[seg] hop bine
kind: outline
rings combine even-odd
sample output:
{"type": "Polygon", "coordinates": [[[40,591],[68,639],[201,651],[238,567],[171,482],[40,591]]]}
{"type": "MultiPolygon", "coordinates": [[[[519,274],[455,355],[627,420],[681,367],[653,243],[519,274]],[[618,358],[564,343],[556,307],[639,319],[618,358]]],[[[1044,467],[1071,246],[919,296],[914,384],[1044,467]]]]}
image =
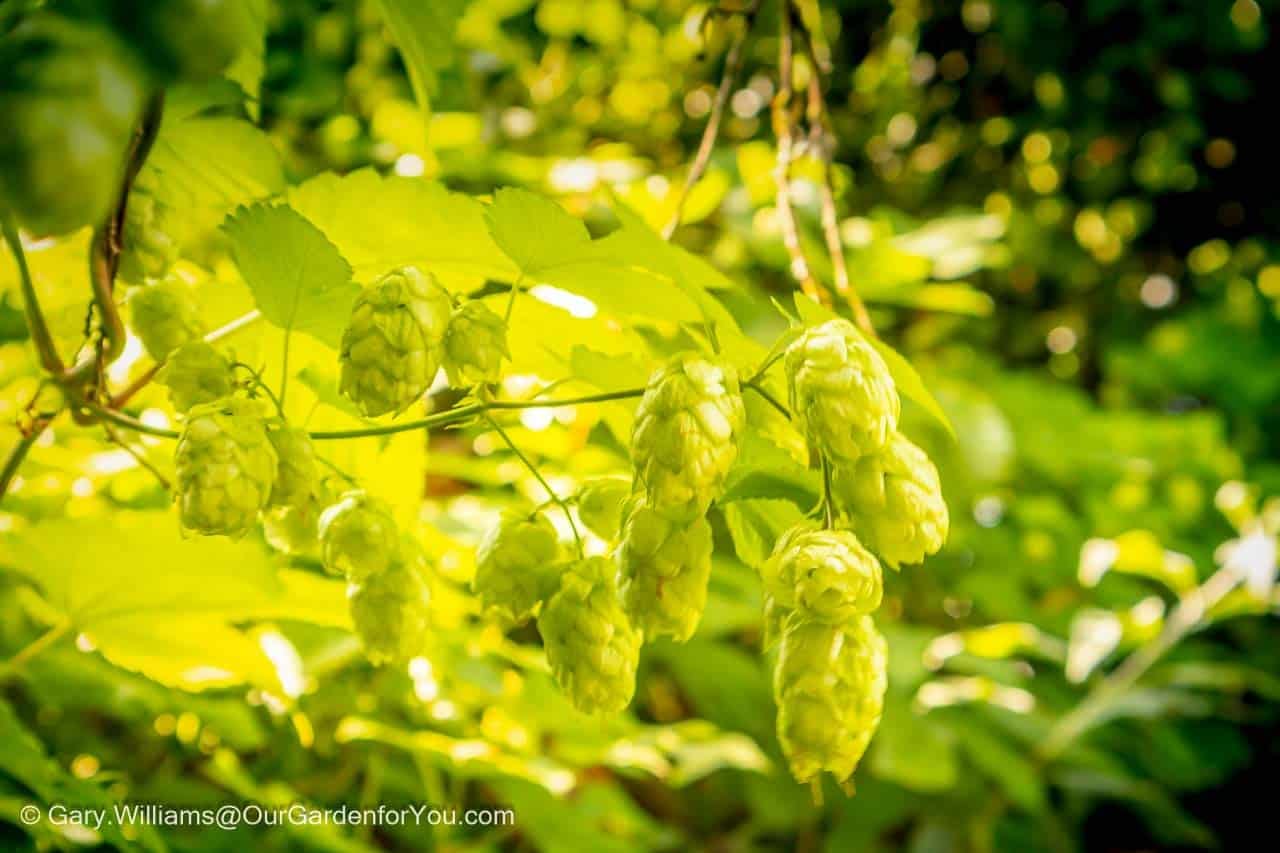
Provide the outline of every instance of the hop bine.
{"type": "Polygon", "coordinates": [[[168,388],[172,407],[179,413],[185,413],[197,405],[209,403],[231,394],[234,388],[234,377],[230,362],[210,344],[202,340],[193,340],[184,344],[173,351],[157,374],[155,381],[168,388]]]}
{"type": "Polygon", "coordinates": [[[713,545],[711,527],[704,517],[688,523],[670,521],[639,500],[628,514],[618,555],[623,603],[632,623],[648,638],[665,635],[683,643],[693,634],[705,609],[713,545]]]}
{"type": "Polygon", "coordinates": [[[175,277],[160,282],[133,288],[128,297],[131,326],[148,353],[157,360],[163,360],[172,352],[183,345],[202,338],[204,330],[199,308],[190,286],[175,277]]]}
{"type": "Polygon", "coordinates": [[[780,537],[770,556],[760,568],[765,589],[775,605],[787,611],[797,611],[804,619],[830,624],[842,624],[878,608],[882,597],[882,571],[878,559],[862,545],[850,531],[823,530],[799,526],[789,530],[780,537]]]}
{"type": "Polygon", "coordinates": [[[496,381],[500,375],[502,359],[509,358],[506,321],[479,301],[468,301],[452,313],[444,337],[444,368],[451,384],[460,387],[496,381]]]}
{"type": "Polygon", "coordinates": [[[561,550],[557,533],[550,521],[540,514],[531,516],[513,513],[504,516],[478,546],[476,570],[472,585],[486,614],[508,626],[522,623],[529,619],[540,604],[555,591],[561,550]]]}
{"type": "Polygon", "coordinates": [[[191,408],[178,442],[176,453],[177,497],[182,525],[189,530],[208,535],[241,536],[255,523],[259,512],[266,506],[277,472],[277,455],[268,437],[260,406],[254,400],[227,398],[191,408]]]}
{"type": "Polygon", "coordinates": [[[325,569],[332,574],[346,577],[351,583],[359,583],[368,577],[386,570],[400,558],[400,545],[398,529],[389,509],[381,502],[361,491],[352,491],[343,495],[337,503],[324,510],[319,519],[319,526],[322,560],[325,569]]]}

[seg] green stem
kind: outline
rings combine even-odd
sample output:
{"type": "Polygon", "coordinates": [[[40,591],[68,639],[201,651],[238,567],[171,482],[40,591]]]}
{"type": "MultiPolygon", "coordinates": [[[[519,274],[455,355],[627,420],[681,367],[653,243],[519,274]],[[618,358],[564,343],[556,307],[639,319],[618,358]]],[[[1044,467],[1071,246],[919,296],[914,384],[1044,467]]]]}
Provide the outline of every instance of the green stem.
{"type": "Polygon", "coordinates": [[[0,680],[6,679],[20,672],[22,668],[34,658],[64,637],[71,629],[71,622],[65,621],[53,626],[21,649],[6,661],[0,669],[0,680]]]}
{"type": "Polygon", "coordinates": [[[40,306],[19,234],[13,221],[8,213],[2,213],[0,217],[0,229],[15,259],[19,271],[26,318],[32,340],[37,350],[42,368],[47,372],[60,377],[65,369],[40,306]]]}
{"type": "Polygon", "coordinates": [[[583,543],[568,503],[550,486],[538,469],[519,448],[506,432],[493,417],[485,414],[485,419],[498,434],[546,492],[550,500],[560,507],[572,531],[579,555],[583,557],[583,543]]]}
{"type": "Polygon", "coordinates": [[[504,322],[509,324],[513,311],[514,306],[523,278],[521,273],[511,285],[509,297],[504,316],[504,322]]]}
{"type": "Polygon", "coordinates": [[[834,509],[832,495],[832,466],[824,454],[821,459],[821,465],[823,480],[823,492],[822,501],[825,529],[834,529],[834,509]]]}
{"type": "Polygon", "coordinates": [[[754,391],[786,418],[790,419],[791,415],[787,407],[777,400],[774,396],[755,381],[749,381],[743,384],[748,388],[754,391]]]}
{"type": "Polygon", "coordinates": [[[29,451],[44,429],[34,429],[28,434],[21,435],[17,443],[11,448],[0,472],[0,505],[7,495],[10,487],[29,451]]]}
{"type": "Polygon", "coordinates": [[[281,416],[284,414],[283,409],[286,398],[289,373],[288,369],[289,359],[290,341],[291,327],[285,331],[283,348],[281,382],[278,402],[278,406],[281,416]]]}

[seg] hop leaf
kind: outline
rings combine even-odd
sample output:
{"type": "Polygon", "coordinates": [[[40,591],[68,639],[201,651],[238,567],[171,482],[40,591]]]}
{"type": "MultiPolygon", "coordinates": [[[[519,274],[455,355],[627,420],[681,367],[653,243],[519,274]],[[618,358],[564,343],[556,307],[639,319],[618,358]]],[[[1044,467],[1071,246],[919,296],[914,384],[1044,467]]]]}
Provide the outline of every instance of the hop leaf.
{"type": "Polygon", "coordinates": [[[730,367],[713,363],[692,352],[677,355],[652,375],[638,409],[632,439],[632,453],[636,474],[647,490],[651,507],[674,520],[691,520],[702,516],[719,493],[737,454],[737,440],[744,424],[744,408],[736,372],[730,367]]]}
{"type": "Polygon", "coordinates": [[[441,362],[444,335],[452,307],[449,293],[430,275],[410,265],[387,274],[357,296],[341,345],[340,391],[357,405],[366,416],[399,413],[421,397],[433,380],[441,362]]]}
{"type": "Polygon", "coordinates": [[[613,562],[604,557],[592,557],[569,566],[561,577],[559,589],[550,599],[537,619],[549,664],[558,683],[578,709],[586,713],[619,711],[628,705],[634,692],[641,637],[631,625],[619,601],[613,562]]]}
{"type": "Polygon", "coordinates": [[[226,399],[197,406],[190,410],[176,449],[177,498],[182,524],[186,529],[208,535],[241,536],[250,528],[267,502],[276,473],[277,457],[267,434],[260,407],[254,401],[235,398],[226,399]]]}
{"type": "Polygon", "coordinates": [[[468,301],[453,312],[449,320],[444,339],[444,366],[451,384],[459,387],[495,381],[499,378],[502,360],[509,357],[506,321],[479,301],[468,301]]]}
{"type": "Polygon", "coordinates": [[[948,509],[943,499],[937,470],[924,451],[898,432],[894,432],[885,448],[877,454],[863,458],[852,468],[836,470],[832,485],[837,498],[847,511],[851,524],[861,538],[893,568],[902,563],[916,563],[939,550],[946,539],[949,526],[948,509]]]}
{"type": "Polygon", "coordinates": [[[157,283],[134,288],[128,298],[131,326],[149,354],[157,360],[163,360],[172,352],[184,344],[201,338],[204,333],[199,307],[189,286],[175,277],[157,283]]]}
{"type": "Polygon", "coordinates": [[[899,421],[900,399],[886,364],[878,352],[862,338],[850,323],[839,319],[808,329],[788,347],[785,361],[792,411],[811,446],[836,463],[850,463],[883,447],[899,421]]]}
{"type": "Polygon", "coordinates": [[[609,541],[616,540],[620,532],[624,507],[632,489],[631,480],[619,477],[602,477],[588,481],[580,488],[577,498],[578,516],[586,527],[602,539],[609,541]]]}
{"type": "Polygon", "coordinates": [[[825,770],[843,782],[854,772],[879,724],[887,682],[887,645],[869,616],[862,616],[843,626],[791,620],[783,637],[774,675],[774,693],[778,709],[777,734],[794,778],[805,783],[825,770]]]}
{"type": "Polygon", "coordinates": [[[704,517],[688,523],[670,521],[641,501],[628,514],[618,558],[624,606],[633,624],[648,637],[666,635],[682,643],[692,636],[705,609],[713,543],[710,525],[704,517]]]}
{"type": "Polygon", "coordinates": [[[319,477],[314,446],[306,431],[291,426],[279,417],[268,422],[268,436],[277,454],[278,467],[269,502],[273,506],[286,506],[301,505],[313,496],[318,486],[319,477]]]}
{"type": "Polygon", "coordinates": [[[879,561],[848,531],[821,530],[798,526],[789,530],[780,537],[771,555],[760,568],[765,590],[780,607],[799,612],[804,619],[831,624],[842,624],[861,614],[869,613],[880,605],[882,594],[882,573],[879,561]]]}
{"type": "Polygon", "coordinates": [[[129,196],[123,233],[123,252],[120,258],[120,275],[127,281],[141,283],[149,279],[159,279],[165,276],[178,258],[179,246],[173,236],[160,228],[159,223],[162,205],[146,185],[140,182],[135,184],[129,196]]]}
{"type": "Polygon", "coordinates": [[[338,502],[324,510],[320,517],[319,525],[323,566],[332,574],[344,576],[351,582],[358,583],[370,576],[387,570],[400,556],[399,532],[389,509],[381,502],[361,491],[351,491],[342,496],[338,502]]]}
{"type": "Polygon", "coordinates": [[[179,347],[171,353],[157,374],[155,381],[168,388],[171,405],[178,413],[185,413],[197,405],[208,403],[230,395],[234,388],[234,377],[230,362],[210,344],[202,340],[193,340],[179,347]]]}
{"type": "Polygon", "coordinates": [[[542,514],[531,516],[513,513],[504,516],[478,546],[476,570],[472,585],[487,615],[507,625],[519,624],[531,617],[534,611],[554,590],[557,578],[556,566],[562,554],[555,527],[542,514]]]}
{"type": "Polygon", "coordinates": [[[422,652],[429,633],[429,590],[424,576],[425,562],[421,556],[407,549],[383,570],[371,574],[348,587],[348,599],[353,624],[370,661],[376,664],[405,660],[422,652]]]}

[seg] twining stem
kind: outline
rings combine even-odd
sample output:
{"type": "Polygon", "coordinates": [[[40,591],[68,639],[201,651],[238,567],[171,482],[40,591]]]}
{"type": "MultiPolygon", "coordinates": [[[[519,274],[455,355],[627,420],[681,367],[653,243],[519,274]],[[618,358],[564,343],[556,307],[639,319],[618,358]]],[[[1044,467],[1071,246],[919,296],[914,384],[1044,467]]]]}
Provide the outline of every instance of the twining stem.
{"type": "Polygon", "coordinates": [[[43,430],[38,428],[20,436],[18,440],[10,450],[0,471],[0,504],[2,504],[17,473],[23,461],[43,430]]]}
{"type": "Polygon", "coordinates": [[[31,660],[63,638],[71,629],[71,624],[66,620],[53,626],[21,649],[0,666],[0,680],[4,680],[20,672],[31,660]]]}
{"type": "MultiPolygon", "coordinates": [[[[120,408],[128,402],[132,397],[153,380],[159,370],[164,365],[164,359],[155,363],[120,392],[111,398],[110,407],[116,409],[120,408]]],[[[212,344],[242,329],[261,318],[261,312],[255,309],[205,335],[204,341],[212,344]]]]}
{"type": "Polygon", "coordinates": [[[18,267],[27,324],[43,370],[55,376],[61,376],[65,368],[39,303],[24,250],[15,224],[10,215],[6,212],[0,214],[0,228],[18,267]]]}
{"type": "Polygon", "coordinates": [[[743,384],[747,388],[755,392],[759,395],[782,415],[789,419],[790,415],[788,408],[779,401],[768,391],[764,387],[754,380],[750,380],[743,384]]]}
{"type": "Polygon", "coordinates": [[[583,543],[568,503],[557,493],[545,479],[537,467],[520,449],[496,420],[487,413],[484,418],[503,440],[520,461],[529,471],[546,492],[550,500],[560,507],[572,531],[580,558],[583,554],[583,543]]]}

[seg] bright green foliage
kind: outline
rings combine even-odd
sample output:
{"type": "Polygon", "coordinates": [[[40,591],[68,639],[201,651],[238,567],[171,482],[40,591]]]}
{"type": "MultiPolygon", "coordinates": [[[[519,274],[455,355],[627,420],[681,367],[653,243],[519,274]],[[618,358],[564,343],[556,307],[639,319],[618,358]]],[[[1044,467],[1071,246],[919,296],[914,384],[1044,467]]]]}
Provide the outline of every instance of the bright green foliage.
{"type": "Polygon", "coordinates": [[[620,477],[603,477],[589,480],[582,485],[577,496],[577,507],[580,520],[590,531],[606,541],[612,541],[618,538],[626,502],[632,491],[632,483],[629,479],[620,477]]]}
{"type": "Polygon", "coordinates": [[[160,361],[182,345],[202,337],[205,330],[199,307],[191,287],[178,278],[170,278],[156,283],[133,288],[127,296],[131,327],[149,354],[160,361]]]}
{"type": "Polygon", "coordinates": [[[137,182],[131,191],[126,210],[126,218],[122,235],[123,249],[120,260],[120,275],[124,280],[140,284],[150,279],[162,279],[178,258],[179,247],[175,238],[160,227],[159,222],[162,204],[144,184],[137,182]]]}
{"type": "Polygon", "coordinates": [[[495,381],[499,378],[502,361],[510,356],[507,340],[507,328],[505,320],[480,301],[468,301],[455,310],[450,317],[445,333],[443,364],[451,384],[460,387],[495,381]]]}
{"type": "Polygon", "coordinates": [[[852,525],[861,539],[887,563],[896,569],[900,563],[916,563],[939,550],[946,539],[949,523],[947,506],[943,499],[938,472],[926,453],[899,432],[894,432],[886,446],[879,453],[861,458],[853,468],[837,468],[832,484],[838,500],[848,513],[852,525]]]}
{"type": "Polygon", "coordinates": [[[249,530],[266,504],[276,475],[277,455],[268,437],[260,405],[255,401],[233,397],[194,407],[189,411],[175,454],[177,499],[183,528],[203,534],[239,537],[249,530]]]}
{"type": "Polygon", "coordinates": [[[120,30],[136,35],[136,41],[153,70],[164,77],[207,78],[221,73],[241,49],[246,29],[248,8],[244,0],[166,0],[162,4],[149,0],[103,0],[104,12],[120,30]]]}
{"type": "Polygon", "coordinates": [[[0,202],[15,213],[20,223],[35,234],[60,234],[104,222],[117,199],[127,147],[144,103],[143,85],[138,70],[109,32],[47,14],[32,16],[0,40],[0,115],[4,115],[4,130],[0,135],[0,202]]]}
{"type": "Polygon", "coordinates": [[[314,495],[318,487],[319,475],[314,446],[306,431],[291,425],[276,417],[267,423],[268,436],[277,454],[278,467],[269,502],[273,506],[300,506],[314,495]]]}
{"type": "Polygon", "coordinates": [[[418,555],[406,552],[384,568],[350,585],[348,593],[352,621],[370,662],[377,664],[405,660],[422,652],[429,633],[429,591],[424,574],[425,565],[418,555]]]}
{"type": "Polygon", "coordinates": [[[838,465],[852,462],[883,447],[900,419],[900,399],[884,360],[847,320],[833,320],[807,330],[788,348],[785,361],[792,412],[812,447],[838,465]]]}
{"type": "Polygon", "coordinates": [[[380,501],[361,491],[349,491],[339,501],[325,509],[320,518],[319,525],[323,566],[332,574],[346,577],[351,583],[358,583],[371,575],[387,570],[400,556],[399,531],[389,509],[380,501]]]}
{"type": "Polygon", "coordinates": [[[552,596],[538,617],[538,624],[549,664],[557,682],[578,709],[587,713],[618,712],[629,704],[634,693],[636,672],[642,636],[631,624],[619,600],[614,562],[604,557],[591,557],[564,568],[557,592],[552,596]]]}
{"type": "Polygon", "coordinates": [[[521,624],[532,616],[539,605],[554,592],[558,578],[561,549],[556,529],[543,514],[528,515],[514,512],[506,514],[489,532],[477,548],[475,575],[472,582],[473,591],[478,595],[485,614],[505,625],[521,624]]]}
{"type": "Polygon", "coordinates": [[[800,526],[789,530],[779,538],[769,559],[761,565],[761,574],[766,589],[777,605],[798,611],[804,619],[831,624],[843,624],[859,615],[869,613],[880,605],[882,594],[882,573],[879,561],[848,531],[816,529],[800,526]]]}
{"type": "Polygon", "coordinates": [[[869,616],[861,616],[842,626],[801,621],[791,622],[782,638],[772,686],[778,707],[777,734],[793,775],[799,782],[807,782],[825,770],[842,782],[853,774],[879,724],[887,685],[887,644],[869,616]]]}
{"type": "Polygon", "coordinates": [[[451,297],[433,276],[414,267],[402,267],[384,276],[362,292],[355,302],[347,328],[342,337],[340,390],[368,416],[400,412],[420,398],[433,380],[442,360],[444,336],[451,310],[451,297]]]}
{"type": "Polygon", "coordinates": [[[650,506],[664,515],[677,520],[692,520],[704,514],[718,494],[737,454],[737,441],[744,422],[744,407],[735,369],[712,361],[691,351],[674,356],[651,376],[638,409],[632,439],[632,455],[636,476],[648,493],[650,506]]]}
{"type": "Polygon", "coordinates": [[[170,401],[176,412],[185,413],[194,406],[215,401],[230,394],[234,386],[234,377],[230,361],[210,344],[202,340],[192,340],[173,350],[157,374],[156,381],[169,389],[170,401]]]}
{"type": "Polygon", "coordinates": [[[710,524],[703,517],[691,522],[673,522],[642,502],[638,502],[628,513],[618,554],[623,603],[632,623],[647,639],[664,635],[682,643],[694,634],[705,608],[713,544],[710,524]]]}

